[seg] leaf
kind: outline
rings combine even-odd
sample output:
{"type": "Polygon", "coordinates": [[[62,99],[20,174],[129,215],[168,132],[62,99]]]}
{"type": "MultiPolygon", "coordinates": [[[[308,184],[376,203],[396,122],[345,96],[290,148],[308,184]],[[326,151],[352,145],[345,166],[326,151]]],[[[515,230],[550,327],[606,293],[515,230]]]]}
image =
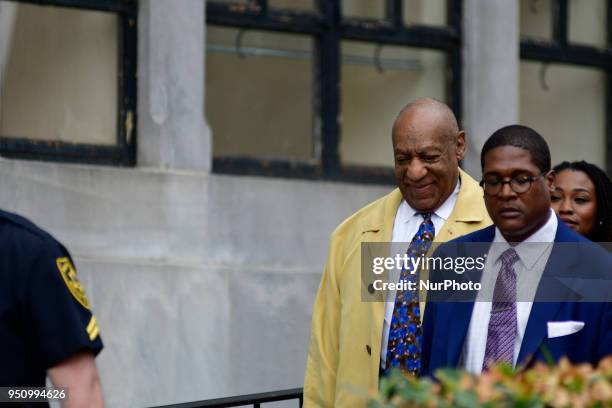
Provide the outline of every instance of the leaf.
{"type": "MultiPolygon", "coordinates": [[[[588,364],[572,365],[569,360],[563,359],[553,366],[548,366],[540,362],[528,370],[516,372],[508,365],[497,365],[478,377],[464,371],[450,368],[437,370],[435,374],[436,382],[426,378],[418,379],[404,375],[401,371],[393,372],[381,381],[379,393],[368,402],[368,408],[428,408],[432,407],[449,408],[453,407],[466,408],[542,408],[556,406],[568,406],[577,404],[591,408],[612,408],[612,361],[612,357],[601,361],[596,369],[588,364]]],[[[547,350],[542,349],[543,355],[551,356],[547,350]]]]}
{"type": "Polygon", "coordinates": [[[457,407],[469,408],[473,408],[480,407],[476,394],[472,391],[463,391],[456,394],[454,400],[456,408],[457,407]]]}
{"type": "Polygon", "coordinates": [[[432,384],[428,380],[424,379],[423,380],[411,382],[408,387],[407,387],[398,394],[407,402],[413,402],[420,405],[427,403],[425,402],[433,401],[432,394],[432,384]]]}

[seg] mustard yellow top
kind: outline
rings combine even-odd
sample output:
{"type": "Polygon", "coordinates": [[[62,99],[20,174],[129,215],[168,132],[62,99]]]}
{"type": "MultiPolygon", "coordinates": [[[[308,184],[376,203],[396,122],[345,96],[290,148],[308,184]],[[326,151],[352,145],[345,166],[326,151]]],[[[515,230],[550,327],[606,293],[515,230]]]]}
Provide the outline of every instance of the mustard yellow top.
{"type": "MultiPolygon", "coordinates": [[[[364,406],[368,391],[377,391],[385,302],[363,302],[361,296],[361,242],[391,242],[394,221],[397,209],[402,200],[401,192],[396,188],[392,192],[361,209],[346,220],[332,233],[327,263],[324,269],[313,309],[310,345],[304,383],[304,407],[355,407],[364,406]]],[[[455,206],[450,216],[436,236],[435,242],[444,242],[490,225],[491,221],[485,208],[482,190],[476,181],[460,169],[461,186],[455,206]]]]}

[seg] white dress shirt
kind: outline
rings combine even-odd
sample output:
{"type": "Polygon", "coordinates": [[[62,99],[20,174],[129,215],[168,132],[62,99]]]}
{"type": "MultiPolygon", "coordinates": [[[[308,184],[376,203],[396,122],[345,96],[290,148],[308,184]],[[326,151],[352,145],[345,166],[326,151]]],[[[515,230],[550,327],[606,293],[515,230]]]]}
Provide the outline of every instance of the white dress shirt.
{"type": "MultiPolygon", "coordinates": [[[[423,221],[423,217],[415,209],[411,208],[404,199],[399,206],[395,217],[392,238],[392,242],[397,242],[402,243],[401,248],[397,251],[392,250],[393,254],[398,253],[406,253],[410,243],[423,221]]],[[[436,236],[452,212],[458,197],[460,186],[460,181],[458,180],[454,190],[444,203],[432,214],[431,219],[434,225],[436,236]]],[[[385,304],[385,315],[384,319],[381,349],[381,367],[385,367],[390,324],[393,315],[394,305],[394,292],[392,297],[385,304]]],[[[399,273],[394,274],[390,274],[390,280],[394,279],[399,282],[399,273]]]]}
{"type": "MultiPolygon", "coordinates": [[[[551,208],[546,224],[525,240],[514,247],[520,259],[513,265],[517,278],[517,333],[515,341],[513,366],[516,366],[517,360],[537,288],[539,282],[551,252],[558,225],[557,217],[551,208]]],[[[488,252],[481,281],[482,287],[476,298],[463,351],[463,366],[466,370],[479,375],[482,371],[488,333],[488,328],[492,306],[491,300],[498,274],[501,268],[501,254],[511,246],[502,235],[500,230],[496,227],[494,241],[488,252]]]]}

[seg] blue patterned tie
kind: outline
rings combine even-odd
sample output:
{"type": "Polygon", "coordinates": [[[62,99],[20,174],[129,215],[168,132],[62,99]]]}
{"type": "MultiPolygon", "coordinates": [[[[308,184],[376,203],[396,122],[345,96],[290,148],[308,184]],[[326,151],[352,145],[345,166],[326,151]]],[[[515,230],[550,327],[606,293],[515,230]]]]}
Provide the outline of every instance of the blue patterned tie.
{"type": "MultiPolygon", "coordinates": [[[[386,368],[398,367],[414,375],[418,375],[420,368],[420,360],[422,337],[422,332],[418,291],[418,284],[416,291],[397,291],[393,314],[390,326],[386,362],[386,368]]],[[[430,248],[435,235],[435,230],[431,218],[432,213],[422,213],[423,220],[407,251],[408,258],[417,258],[425,255],[430,248]]],[[[405,266],[400,273],[400,281],[418,282],[418,270],[413,275],[405,266]]]]}
{"type": "Polygon", "coordinates": [[[500,255],[502,265],[496,280],[493,297],[492,308],[488,327],[488,331],[485,354],[483,362],[483,371],[488,369],[492,365],[496,363],[504,362],[512,366],[514,359],[514,349],[517,332],[516,285],[516,273],[513,265],[519,260],[519,256],[513,248],[509,248],[500,255]]]}

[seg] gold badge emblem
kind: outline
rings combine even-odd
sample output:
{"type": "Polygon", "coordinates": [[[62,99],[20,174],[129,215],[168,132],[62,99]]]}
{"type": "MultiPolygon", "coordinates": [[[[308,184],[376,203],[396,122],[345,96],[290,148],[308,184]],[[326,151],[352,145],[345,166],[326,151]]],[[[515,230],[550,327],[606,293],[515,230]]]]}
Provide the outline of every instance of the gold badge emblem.
{"type": "Polygon", "coordinates": [[[56,263],[59,271],[64,281],[70,292],[81,305],[87,309],[89,309],[89,303],[83,287],[79,281],[74,267],[69,257],[56,258],[56,263]]]}

